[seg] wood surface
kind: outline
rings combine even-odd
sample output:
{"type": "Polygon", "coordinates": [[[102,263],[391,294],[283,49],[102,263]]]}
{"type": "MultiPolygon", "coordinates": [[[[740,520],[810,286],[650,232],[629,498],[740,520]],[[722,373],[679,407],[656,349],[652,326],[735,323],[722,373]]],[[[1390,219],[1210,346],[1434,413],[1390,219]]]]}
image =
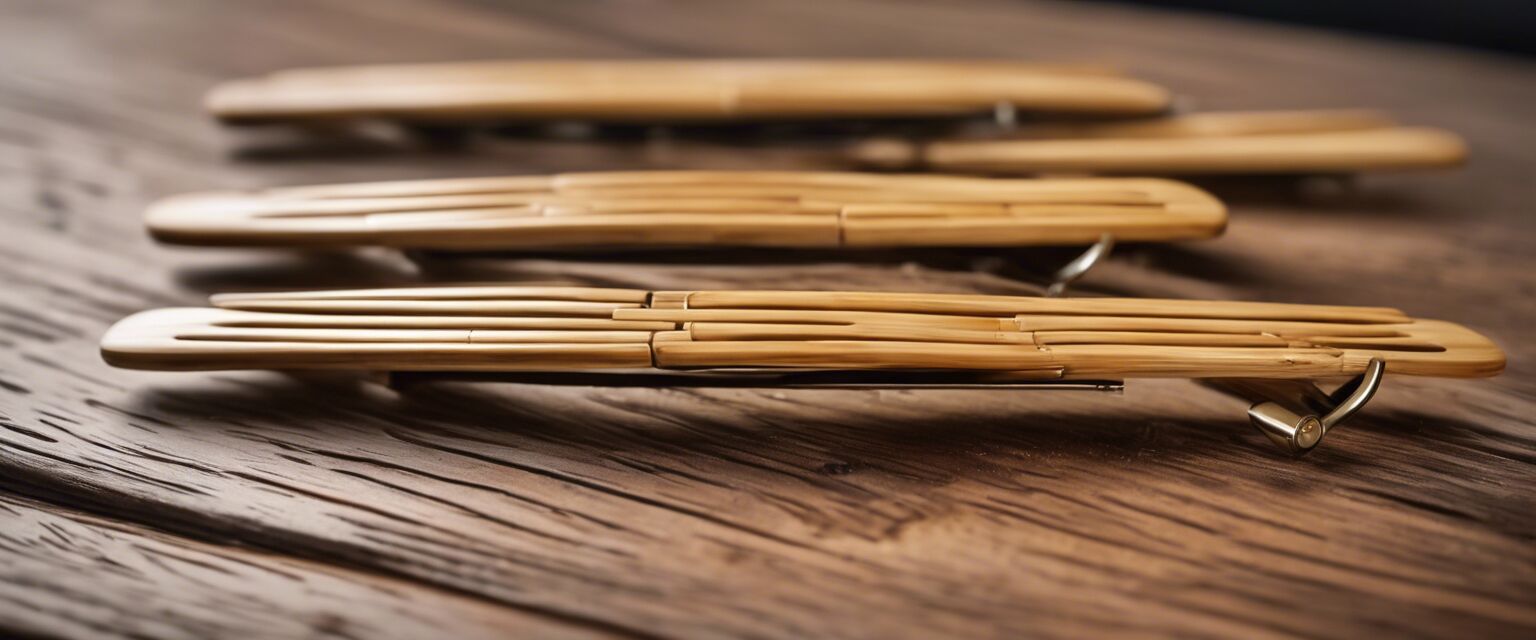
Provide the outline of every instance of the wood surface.
{"type": "Polygon", "coordinates": [[[415,635],[425,625],[448,635],[855,637],[1530,637],[1536,629],[1535,363],[1536,265],[1532,258],[1535,64],[1450,49],[1093,4],[996,2],[550,3],[513,7],[484,2],[270,0],[262,2],[15,0],[0,6],[0,292],[0,469],[10,510],[0,522],[0,623],[5,635],[142,637],[415,635]],[[300,66],[529,57],[1004,56],[1124,65],[1212,110],[1380,107],[1407,122],[1446,127],[1467,137],[1473,160],[1459,173],[1367,176],[1351,186],[1325,180],[1206,181],[1233,209],[1229,234],[1214,242],[1125,248],[1077,284],[1085,293],[1376,306],[1460,323],[1489,336],[1510,354],[1502,377],[1467,381],[1391,377],[1373,402],[1305,459],[1283,457],[1243,422],[1243,403],[1183,380],[1146,380],[1119,397],[1095,393],[673,390],[432,383],[399,395],[349,376],[119,371],[101,362],[96,343],[111,322],[141,309],[202,304],[212,291],[401,285],[426,280],[495,280],[677,290],[752,288],[1023,294],[1071,253],[1027,251],[734,252],[728,255],[532,255],[412,264],[387,251],[296,255],[157,247],[142,231],[140,212],[158,197],[201,189],[644,168],[829,169],[825,148],[786,129],[660,133],[599,129],[613,144],[598,145],[577,130],[510,131],[453,142],[378,131],[226,132],[201,119],[200,96],[218,81],[300,66]]]}

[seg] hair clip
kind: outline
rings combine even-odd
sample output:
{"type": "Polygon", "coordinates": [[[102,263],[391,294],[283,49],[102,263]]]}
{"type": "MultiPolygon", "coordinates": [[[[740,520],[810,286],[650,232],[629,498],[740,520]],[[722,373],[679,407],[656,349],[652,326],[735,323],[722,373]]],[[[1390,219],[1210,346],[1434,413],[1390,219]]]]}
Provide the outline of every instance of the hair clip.
{"type": "Polygon", "coordinates": [[[1155,85],[1096,68],[995,61],[887,60],[724,60],[660,61],[595,60],[591,61],[513,61],[298,69],[224,83],[211,91],[204,102],[211,113],[227,123],[298,122],[364,118],[379,118],[418,123],[560,119],[589,119],[609,121],[658,121],[985,115],[1001,103],[1016,110],[1109,115],[1148,115],[1166,110],[1170,93],[1155,85]]]}
{"type": "Polygon", "coordinates": [[[1116,241],[1152,242],[1203,239],[1220,235],[1226,224],[1226,208],[1208,193],[1183,183],[1153,179],[1006,179],[812,172],[653,171],[592,173],[349,184],[177,196],[152,206],[145,218],[150,232],[160,241],[192,245],[325,247],[375,245],[418,251],[599,249],[617,247],[706,247],[853,248],[1076,245],[1094,245],[1055,276],[1051,292],[1056,295],[1106,254],[1116,241]]]}
{"type": "Polygon", "coordinates": [[[1489,377],[1503,370],[1505,356],[1489,339],[1454,323],[1413,318],[1389,308],[1234,302],[1104,298],[1076,299],[866,292],[664,291],[564,287],[460,286],[220,295],[213,298],[214,308],[175,308],[139,313],[117,323],[102,339],[103,357],[113,366],[150,370],[341,369],[404,373],[409,378],[455,374],[554,384],[792,387],[954,387],[1116,390],[1124,378],[1173,377],[1211,380],[1252,401],[1250,420],[1270,438],[1294,454],[1311,450],[1324,434],[1369,401],[1386,369],[1396,374],[1447,377],[1489,377]],[[1354,376],[1355,380],[1329,395],[1314,386],[1316,381],[1354,376]]]}
{"type": "Polygon", "coordinates": [[[1014,137],[1005,139],[942,139],[927,141],[873,140],[855,146],[850,153],[857,162],[885,168],[924,168],[946,171],[994,173],[1223,174],[1320,174],[1453,167],[1465,161],[1466,145],[1458,135],[1439,129],[1401,126],[1385,114],[1370,110],[1202,113],[1126,121],[1021,126],[1013,129],[1014,137]]]}

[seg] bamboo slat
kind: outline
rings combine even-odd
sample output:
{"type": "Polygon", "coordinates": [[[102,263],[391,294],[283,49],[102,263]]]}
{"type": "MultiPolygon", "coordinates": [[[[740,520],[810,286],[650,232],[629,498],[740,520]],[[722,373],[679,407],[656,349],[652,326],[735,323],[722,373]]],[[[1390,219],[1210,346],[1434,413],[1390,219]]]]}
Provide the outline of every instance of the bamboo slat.
{"type": "Polygon", "coordinates": [[[1079,125],[1050,125],[1021,130],[1008,139],[943,139],[917,143],[878,139],[854,146],[850,156],[860,163],[887,168],[921,167],[944,171],[992,173],[1078,173],[1156,175],[1259,173],[1299,174],[1444,168],[1460,165],[1468,155],[1464,141],[1453,133],[1435,128],[1397,126],[1387,116],[1370,112],[1248,112],[1197,114],[1128,122],[1079,125]]]}

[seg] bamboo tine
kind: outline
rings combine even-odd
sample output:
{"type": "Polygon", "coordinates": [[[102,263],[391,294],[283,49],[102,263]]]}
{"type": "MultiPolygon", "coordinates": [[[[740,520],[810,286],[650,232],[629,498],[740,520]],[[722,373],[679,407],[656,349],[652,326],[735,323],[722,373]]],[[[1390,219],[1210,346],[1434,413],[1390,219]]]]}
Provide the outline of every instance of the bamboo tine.
{"type": "Polygon", "coordinates": [[[300,199],[426,197],[433,196],[492,194],[524,192],[548,193],[557,179],[552,176],[508,176],[494,177],[416,180],[282,187],[265,190],[263,193],[271,197],[300,199]]]}
{"type": "Polygon", "coordinates": [[[450,329],[548,331],[636,331],[651,332],[675,329],[676,324],[671,322],[618,320],[600,317],[531,317],[399,315],[358,315],[226,311],[208,326],[236,328],[401,329],[450,329]]]}
{"type": "Polygon", "coordinates": [[[1057,368],[1058,364],[1050,355],[1028,345],[941,343],[884,341],[759,341],[724,342],[671,340],[653,342],[656,366],[668,368],[735,367],[803,367],[841,369],[973,369],[1007,371],[1057,368]]]}
{"type": "Polygon", "coordinates": [[[214,326],[187,330],[176,334],[178,340],[285,342],[338,342],[485,343],[648,343],[650,331],[514,330],[480,329],[423,329],[413,330],[397,328],[362,329],[322,328],[242,328],[214,326]]]}
{"type": "Polygon", "coordinates": [[[414,330],[398,328],[361,329],[305,328],[240,328],[220,326],[211,326],[186,329],[175,334],[176,340],[244,342],[324,342],[328,343],[375,342],[438,343],[469,343],[471,331],[466,329],[420,329],[414,330]]]}
{"type": "Polygon", "coordinates": [[[889,218],[914,223],[922,223],[924,218],[954,218],[958,219],[981,218],[974,223],[1022,226],[1020,221],[994,219],[998,217],[1052,216],[1061,218],[1058,224],[1075,224],[1089,230],[1105,222],[1129,221],[1155,228],[1165,226],[1169,220],[1188,219],[1192,222],[1205,222],[1205,216],[1189,216],[1169,212],[1164,204],[1121,205],[1069,204],[960,203],[950,204],[912,203],[908,204],[851,204],[841,208],[841,213],[845,220],[876,222],[889,218]]]}
{"type": "Polygon", "coordinates": [[[470,331],[469,342],[476,344],[522,343],[564,343],[568,344],[587,343],[648,343],[652,335],[651,331],[530,331],[508,330],[477,330],[470,331]]]}
{"type": "Polygon", "coordinates": [[[1043,346],[1074,345],[1084,344],[1113,345],[1211,346],[1250,347],[1283,347],[1291,345],[1292,341],[1277,336],[1262,334],[1127,332],[1115,331],[1052,331],[1032,333],[1034,343],[1043,346]]]}
{"type": "Polygon", "coordinates": [[[649,293],[642,290],[608,288],[543,286],[469,285],[454,286],[428,286],[337,290],[231,293],[217,294],[211,298],[216,307],[227,303],[260,300],[557,300],[603,302],[645,302],[649,293]]]}
{"type": "Polygon", "coordinates": [[[616,308],[639,307],[639,303],[527,300],[296,300],[262,299],[258,300],[225,300],[214,303],[221,308],[250,311],[271,311],[291,313],[341,314],[380,313],[403,315],[504,315],[590,317],[610,317],[616,308]]]}
{"type": "Polygon", "coordinates": [[[1086,315],[1081,316],[1030,314],[1016,316],[1015,320],[1021,330],[1037,332],[1080,331],[1185,332],[1260,334],[1267,333],[1286,338],[1302,338],[1317,335],[1376,337],[1400,337],[1404,335],[1399,324],[1349,324],[1318,322],[1192,318],[1129,317],[1086,315]]]}
{"type": "Polygon", "coordinates": [[[1214,236],[1222,229],[1205,220],[1140,214],[1090,214],[986,217],[868,218],[858,217],[846,219],[843,226],[843,244],[852,247],[908,246],[917,245],[957,246],[1014,246],[1080,244],[1092,244],[1108,233],[1119,241],[1130,242],[1166,240],[1170,235],[1191,238],[1214,236]]]}
{"type": "Polygon", "coordinates": [[[633,308],[614,310],[613,318],[623,320],[664,321],[677,323],[704,322],[787,324],[898,326],[912,326],[971,331],[1010,331],[1016,329],[1016,324],[1008,318],[922,314],[820,310],[633,308]]]}
{"type": "Polygon", "coordinates": [[[692,214],[646,214],[632,213],[523,218],[465,219],[427,225],[378,225],[379,243],[389,246],[418,246],[447,249],[571,248],[617,246],[699,246],[834,247],[839,245],[839,221],[836,215],[800,214],[739,214],[728,216],[712,216],[692,214]]]}
{"type": "Polygon", "coordinates": [[[1106,138],[1172,138],[1245,136],[1368,130],[1394,127],[1398,124],[1390,115],[1380,111],[1363,109],[1337,110],[1199,112],[1159,118],[1073,124],[1045,124],[1028,127],[1024,134],[1031,137],[1087,139],[1106,138]]]}
{"type": "Polygon", "coordinates": [[[842,205],[831,203],[811,203],[798,199],[776,198],[697,198],[679,197],[650,199],[646,198],[576,201],[567,204],[551,205],[543,208],[544,215],[564,215],[650,213],[674,214],[679,213],[691,213],[717,215],[736,214],[837,214],[842,205]]]}
{"type": "Polygon", "coordinates": [[[395,341],[367,342],[178,339],[178,334],[213,330],[218,321],[258,315],[227,310],[174,308],[135,314],[113,326],[102,340],[103,357],[112,365],[129,368],[169,370],[210,370],[252,368],[283,369],[351,369],[409,371],[528,371],[607,368],[641,368],[650,366],[650,349],[647,343],[495,343],[395,341]]]}
{"type": "Polygon", "coordinates": [[[1052,314],[1325,321],[1353,323],[1393,323],[1409,320],[1400,310],[1385,308],[1242,302],[1143,299],[1033,298],[998,296],[939,294],[915,294],[895,295],[865,292],[715,291],[688,292],[689,309],[732,309],[835,310],[972,315],[1016,315],[1037,313],[1052,314]]]}
{"type": "Polygon", "coordinates": [[[254,216],[267,219],[353,215],[452,212],[489,210],[504,212],[535,211],[537,206],[554,199],[552,196],[538,193],[509,193],[391,197],[340,198],[276,198],[257,193],[243,195],[246,202],[259,203],[261,210],[254,216]]]}
{"type": "Polygon", "coordinates": [[[933,167],[950,170],[1016,172],[1075,171],[1114,173],[1164,173],[1342,172],[1445,167],[1463,163],[1467,151],[1461,138],[1439,129],[1401,128],[1278,135],[1150,139],[1029,140],[1007,141],[938,141],[927,144],[921,151],[921,161],[933,167]]]}
{"type": "Polygon", "coordinates": [[[1446,350],[1444,346],[1432,343],[1420,338],[1408,336],[1400,337],[1357,337],[1335,336],[1308,336],[1305,341],[1316,345],[1339,348],[1347,348],[1381,350],[1388,351],[1399,350],[1433,352],[1442,352],[1446,350]]]}
{"type": "Polygon", "coordinates": [[[926,326],[879,324],[828,325],[824,324],[771,324],[708,322],[691,322],[684,326],[690,338],[695,341],[832,340],[866,340],[913,341],[945,343],[1004,344],[1033,344],[1031,334],[1014,331],[998,330],[957,329],[926,326]]]}

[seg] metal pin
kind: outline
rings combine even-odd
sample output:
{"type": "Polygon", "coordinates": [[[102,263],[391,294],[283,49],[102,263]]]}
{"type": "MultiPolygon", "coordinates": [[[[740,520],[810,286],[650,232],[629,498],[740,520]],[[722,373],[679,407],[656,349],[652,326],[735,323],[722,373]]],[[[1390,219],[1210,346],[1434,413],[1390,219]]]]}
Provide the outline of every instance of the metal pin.
{"type": "Polygon", "coordinates": [[[999,101],[994,105],[993,114],[995,123],[1002,129],[1006,131],[1010,131],[1016,129],[1018,125],[1018,115],[1016,106],[1011,101],[999,101]]]}
{"type": "Polygon", "coordinates": [[[1045,293],[1045,297],[1065,297],[1068,287],[1074,282],[1079,279],[1111,253],[1115,245],[1114,235],[1106,233],[1100,236],[1099,240],[1080,255],[1059,269],[1053,276],[1052,283],[1045,293]]]}

